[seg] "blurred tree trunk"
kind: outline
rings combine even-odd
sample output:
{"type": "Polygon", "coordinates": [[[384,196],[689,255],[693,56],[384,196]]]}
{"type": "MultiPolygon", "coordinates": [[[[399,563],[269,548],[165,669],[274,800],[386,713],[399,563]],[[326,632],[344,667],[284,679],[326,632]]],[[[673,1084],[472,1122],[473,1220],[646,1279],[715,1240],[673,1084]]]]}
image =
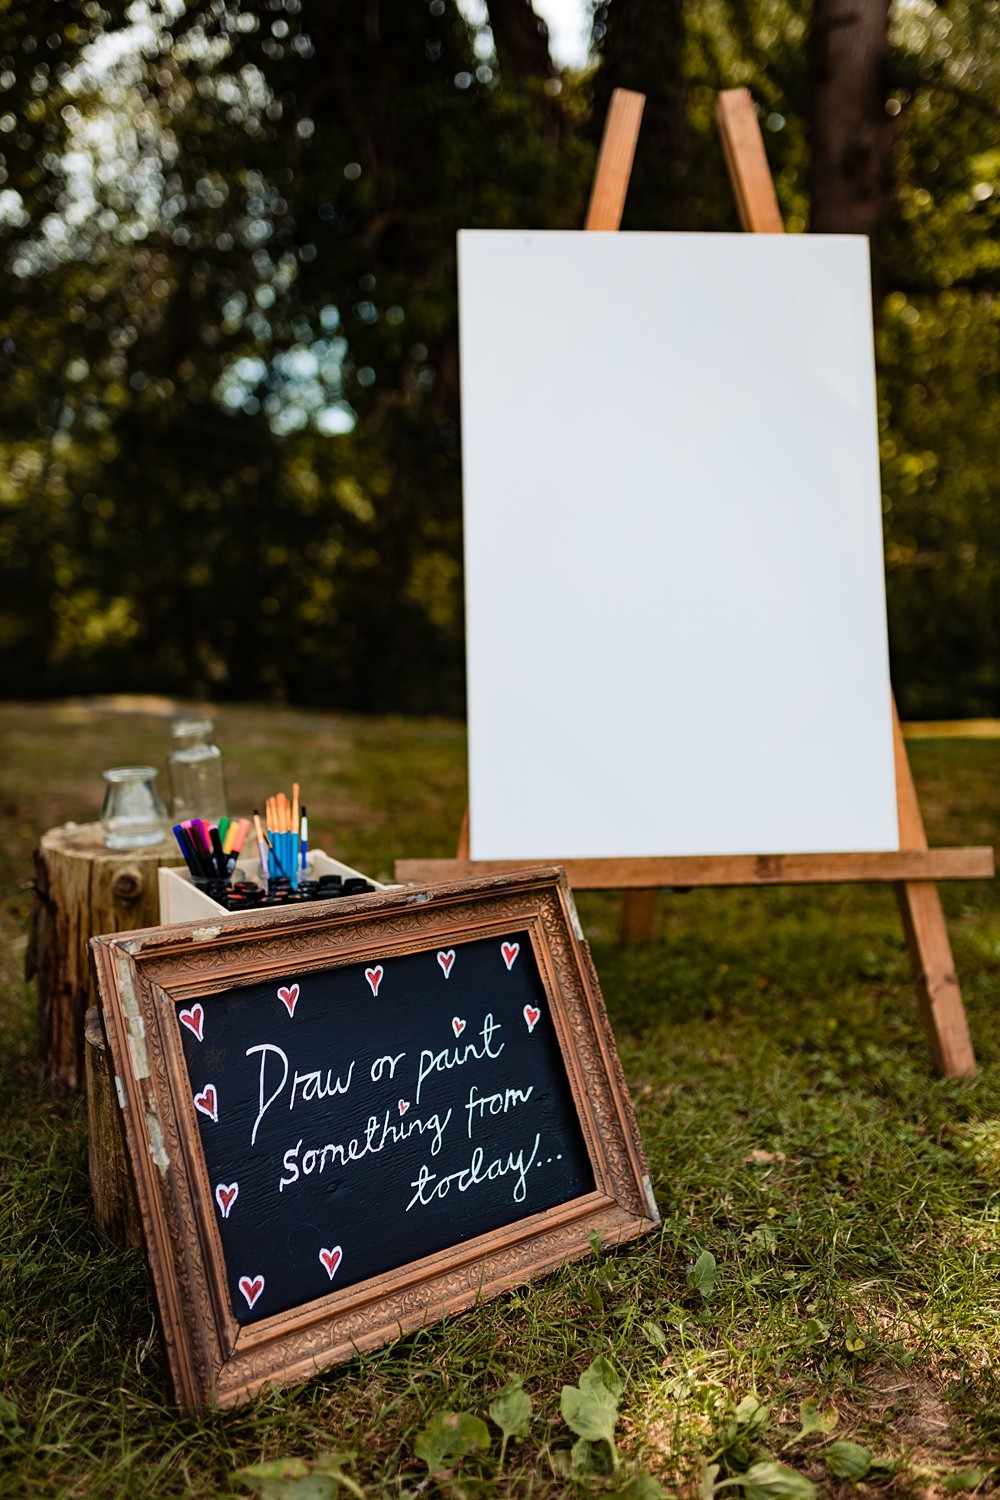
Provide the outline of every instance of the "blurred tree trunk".
{"type": "Polygon", "coordinates": [[[647,95],[638,147],[622,223],[625,228],[648,230],[685,230],[696,226],[691,173],[691,139],[687,116],[688,92],[685,76],[685,0],[612,0],[594,11],[594,43],[602,62],[594,84],[593,129],[599,139],[613,90],[621,86],[647,95]]]}
{"type": "Polygon", "coordinates": [[[812,205],[811,226],[812,231],[874,234],[885,218],[891,189],[892,127],[885,111],[889,0],[814,0],[809,44],[808,81],[812,205]]]}
{"type": "Polygon", "coordinates": [[[501,72],[512,79],[522,80],[532,78],[544,80],[555,76],[555,69],[549,50],[549,34],[547,24],[535,12],[529,0],[489,0],[488,13],[501,72]]]}

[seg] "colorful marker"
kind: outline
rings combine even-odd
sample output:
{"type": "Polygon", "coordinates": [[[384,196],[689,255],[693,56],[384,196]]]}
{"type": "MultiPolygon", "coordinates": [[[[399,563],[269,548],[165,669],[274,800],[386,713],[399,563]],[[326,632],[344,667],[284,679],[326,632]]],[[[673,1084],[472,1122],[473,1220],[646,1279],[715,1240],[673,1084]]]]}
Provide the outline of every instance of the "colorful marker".
{"type": "Polygon", "coordinates": [[[258,811],[255,809],[253,813],[253,821],[257,842],[262,878],[265,894],[268,894],[270,881],[270,870],[268,854],[268,845],[262,828],[258,811]]]}

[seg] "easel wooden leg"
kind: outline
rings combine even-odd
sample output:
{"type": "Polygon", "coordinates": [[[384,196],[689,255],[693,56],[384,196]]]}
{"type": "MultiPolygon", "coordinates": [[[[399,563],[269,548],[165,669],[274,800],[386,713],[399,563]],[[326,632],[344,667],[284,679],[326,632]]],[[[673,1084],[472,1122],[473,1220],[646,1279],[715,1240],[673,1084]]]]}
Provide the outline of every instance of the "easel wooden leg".
{"type": "Polygon", "coordinates": [[[660,892],[655,889],[626,890],[622,895],[620,917],[619,939],[622,944],[652,942],[655,937],[660,892]]]}
{"type": "MultiPolygon", "coordinates": [[[[915,980],[920,1007],[935,1067],[945,1076],[965,1076],[975,1071],[976,1065],[938,889],[930,882],[906,882],[895,886],[915,980]]],[[[752,232],[782,232],[783,225],[752,97],[747,89],[736,89],[720,94],[716,112],[728,168],[744,230],[752,232]]],[[[892,705],[900,848],[924,850],[929,846],[894,701],[892,705]]]]}
{"type": "Polygon", "coordinates": [[[617,231],[620,227],[646,96],[626,89],[615,89],[612,94],[597,162],[593,186],[584,228],[588,231],[617,231]]]}
{"type": "MultiPolygon", "coordinates": [[[[931,882],[904,882],[895,887],[917,990],[918,1000],[935,1068],[945,1076],[968,1076],[977,1068],[938,888],[931,882]]],[[[894,701],[892,708],[900,844],[907,848],[927,848],[926,833],[898,716],[894,701]]]]}
{"type": "Polygon", "coordinates": [[[898,883],[895,887],[917,990],[918,1000],[935,1068],[944,1076],[961,1077],[976,1073],[976,1063],[938,888],[931,882],[898,883]]]}
{"type": "MultiPolygon", "coordinates": [[[[602,140],[585,227],[589,231],[617,231],[620,227],[646,96],[632,91],[617,89],[613,92],[602,140]]],[[[634,890],[623,892],[620,911],[619,939],[621,943],[649,943],[655,936],[658,896],[657,890],[634,890]]]]}
{"type": "MultiPolygon", "coordinates": [[[[588,231],[618,231],[621,222],[646,95],[625,89],[615,89],[612,95],[595,171],[595,175],[584,228],[588,231]]],[[[649,942],[654,935],[656,912],[656,891],[634,891],[625,893],[622,900],[620,936],[622,942],[649,942]]],[[[469,810],[467,806],[456,853],[456,859],[469,859],[469,810]]]]}

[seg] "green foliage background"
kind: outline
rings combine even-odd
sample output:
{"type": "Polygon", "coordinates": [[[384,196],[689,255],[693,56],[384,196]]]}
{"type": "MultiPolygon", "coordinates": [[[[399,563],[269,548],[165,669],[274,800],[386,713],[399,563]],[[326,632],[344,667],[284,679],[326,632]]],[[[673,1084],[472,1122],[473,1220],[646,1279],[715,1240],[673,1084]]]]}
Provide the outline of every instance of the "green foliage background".
{"type": "MultiPolygon", "coordinates": [[[[458,227],[574,227],[581,223],[610,87],[638,87],[650,97],[624,228],[734,229],[737,225],[711,113],[718,88],[747,83],[757,98],[788,229],[809,227],[806,59],[809,12],[798,0],[613,0],[595,11],[595,66],[548,80],[499,65],[488,26],[468,23],[451,0],[178,0],[125,5],[116,0],[7,0],[0,4],[0,314],[5,398],[0,409],[0,693],[19,696],[126,689],[292,700],[352,708],[461,711],[463,693],[461,534],[454,242],[458,227]]],[[[998,424],[998,173],[996,0],[914,1],[895,18],[885,100],[896,134],[891,212],[874,247],[882,305],[878,337],[890,625],[895,683],[905,716],[998,713],[999,521],[990,501],[998,424]]]]}

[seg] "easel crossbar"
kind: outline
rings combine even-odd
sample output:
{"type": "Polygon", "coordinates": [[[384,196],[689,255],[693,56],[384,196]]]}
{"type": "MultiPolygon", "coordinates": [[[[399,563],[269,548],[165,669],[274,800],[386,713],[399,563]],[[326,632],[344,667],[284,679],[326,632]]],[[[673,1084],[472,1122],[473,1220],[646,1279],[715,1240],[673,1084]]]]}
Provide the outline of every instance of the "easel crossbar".
{"type": "Polygon", "coordinates": [[[641,890],[675,888],[888,882],[928,882],[992,878],[994,871],[993,851],[989,846],[853,853],[698,856],[532,860],[404,859],[396,861],[395,878],[402,883],[433,884],[448,880],[506,873],[536,865],[561,864],[575,890],[641,890]]]}

